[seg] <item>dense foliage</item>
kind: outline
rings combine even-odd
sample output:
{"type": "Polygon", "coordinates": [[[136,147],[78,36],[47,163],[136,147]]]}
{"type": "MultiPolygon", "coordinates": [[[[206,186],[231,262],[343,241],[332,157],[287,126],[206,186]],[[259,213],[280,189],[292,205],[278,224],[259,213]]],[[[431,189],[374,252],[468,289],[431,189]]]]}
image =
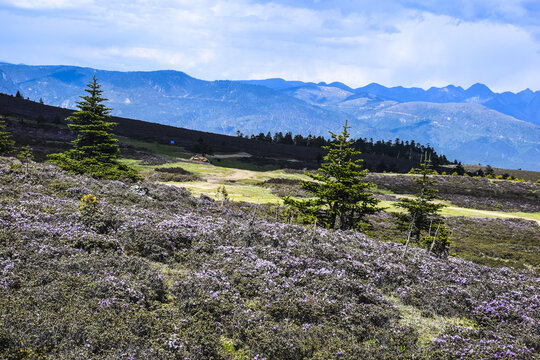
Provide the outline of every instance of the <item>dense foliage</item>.
{"type": "MultiPolygon", "coordinates": [[[[398,159],[421,159],[423,153],[427,152],[432,154],[432,161],[435,166],[448,164],[450,163],[445,155],[438,155],[434,148],[429,145],[425,146],[414,141],[404,141],[398,138],[393,141],[391,140],[386,141],[363,138],[353,140],[355,149],[366,154],[384,155],[398,159]]],[[[276,132],[273,136],[269,131],[267,134],[261,133],[257,135],[252,134],[251,136],[245,135],[246,138],[272,143],[321,148],[330,145],[333,139],[327,139],[322,136],[314,136],[310,134],[306,136],[299,134],[293,135],[292,131],[286,133],[276,132]]],[[[237,137],[244,137],[240,131],[237,131],[237,137]]]]}
{"type": "Polygon", "coordinates": [[[66,152],[59,154],[53,154],[49,157],[63,168],[78,173],[87,173],[100,178],[137,178],[136,172],[128,167],[117,162],[119,151],[118,144],[110,130],[117,124],[106,120],[110,117],[110,109],[102,103],[107,100],[101,96],[103,92],[95,77],[85,90],[89,95],[81,96],[82,100],[77,103],[78,110],[66,119],[68,126],[78,137],[72,142],[73,148],[66,152]]]}
{"type": "Polygon", "coordinates": [[[540,280],[535,273],[487,268],[454,258],[442,261],[415,247],[401,260],[403,245],[374,241],[358,233],[309,228],[260,220],[249,206],[243,209],[192,198],[184,189],[147,183],[131,184],[70,174],[50,165],[31,164],[27,173],[9,168],[14,159],[2,158],[0,164],[0,358],[171,359],[427,359],[538,358],[540,345],[540,280]]]}
{"type": "Polygon", "coordinates": [[[305,191],[315,198],[297,200],[290,197],[284,197],[285,204],[295,207],[302,213],[308,222],[317,221],[320,226],[332,229],[336,228],[344,230],[349,229],[361,229],[365,224],[365,217],[380,210],[376,206],[379,201],[368,191],[374,185],[363,180],[368,172],[358,164],[363,161],[357,157],[361,153],[353,149],[353,143],[349,138],[347,121],[340,135],[330,132],[334,141],[324,147],[328,152],[317,172],[306,173],[313,181],[302,181],[301,185],[305,191]]]}

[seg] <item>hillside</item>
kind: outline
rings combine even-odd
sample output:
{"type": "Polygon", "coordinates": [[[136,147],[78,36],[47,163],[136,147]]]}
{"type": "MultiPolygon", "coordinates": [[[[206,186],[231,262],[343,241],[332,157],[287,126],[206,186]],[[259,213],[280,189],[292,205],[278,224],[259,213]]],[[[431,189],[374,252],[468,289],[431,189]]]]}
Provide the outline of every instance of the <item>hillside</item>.
{"type": "Polygon", "coordinates": [[[452,359],[467,358],[538,359],[540,329],[539,283],[537,273],[526,271],[518,273],[506,268],[489,268],[452,257],[442,261],[414,248],[402,259],[403,246],[393,242],[378,242],[358,233],[325,230],[279,223],[257,212],[265,209],[252,205],[214,203],[203,198],[197,200],[180,188],[147,182],[136,184],[96,180],[66,173],[51,165],[31,164],[28,173],[14,166],[15,158],[0,158],[0,357],[10,359],[30,358],[85,359],[121,358],[262,359],[452,359]],[[81,206],[80,198],[88,193],[97,196],[97,208],[81,206]]]}
{"type": "MultiPolygon", "coordinates": [[[[155,144],[150,147],[170,145],[174,141],[174,146],[169,147],[170,153],[177,153],[186,150],[192,150],[200,140],[209,145],[212,152],[232,154],[241,153],[247,153],[251,156],[239,159],[246,167],[263,167],[268,166],[276,168],[287,167],[301,169],[306,168],[310,169],[318,167],[317,159],[324,153],[320,148],[271,143],[238,137],[205,132],[114,116],[111,120],[119,124],[114,129],[115,134],[122,136],[127,143],[139,148],[123,149],[131,153],[144,150],[140,148],[141,144],[148,147],[148,143],[155,144]]],[[[64,119],[71,114],[72,110],[46,105],[0,93],[0,113],[8,117],[8,126],[13,133],[19,144],[32,145],[37,156],[42,160],[47,153],[61,151],[67,147],[72,135],[66,128],[64,119]],[[42,117],[41,123],[36,121],[42,117]]],[[[388,156],[371,154],[362,154],[366,166],[371,169],[377,169],[382,164],[395,171],[406,172],[418,163],[403,157],[399,159],[388,156]]]]}
{"type": "Polygon", "coordinates": [[[494,93],[484,85],[476,84],[468,89],[452,86],[424,90],[417,88],[388,88],[374,83],[354,90],[342,83],[319,84],[273,79],[254,81],[203,81],[177,71],[133,72],[117,72],[67,66],[29,66],[0,63],[1,76],[0,91],[12,94],[19,89],[24,96],[36,101],[41,98],[47,104],[69,108],[73,108],[87,81],[95,74],[101,83],[115,115],[216,133],[233,134],[238,130],[248,134],[263,132],[290,132],[302,134],[326,135],[328,129],[339,128],[347,117],[353,125],[352,136],[388,140],[398,138],[409,141],[414,140],[435,145],[438,153],[447,153],[464,162],[475,164],[482,162],[498,167],[540,170],[540,128],[537,121],[540,113],[540,93],[527,90],[517,93],[494,93]],[[447,129],[460,129],[453,137],[447,129]],[[397,121],[409,124],[406,126],[395,126],[397,121]],[[443,130],[439,131],[440,123],[444,122],[443,130]],[[420,120],[409,122],[410,118],[420,120]],[[473,125],[463,126],[471,121],[473,125]]]}

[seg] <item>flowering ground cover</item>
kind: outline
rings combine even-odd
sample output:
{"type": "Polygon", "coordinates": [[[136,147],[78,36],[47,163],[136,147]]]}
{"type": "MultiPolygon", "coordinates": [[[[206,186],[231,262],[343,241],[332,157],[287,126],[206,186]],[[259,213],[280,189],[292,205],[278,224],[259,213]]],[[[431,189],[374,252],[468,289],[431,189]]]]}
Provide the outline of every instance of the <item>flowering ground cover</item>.
{"type": "Polygon", "coordinates": [[[0,157],[0,358],[5,359],[426,359],[534,359],[540,356],[540,279],[535,272],[523,269],[520,273],[506,268],[490,268],[452,257],[445,261],[427,255],[422,249],[411,248],[404,258],[402,244],[373,240],[359,233],[324,230],[275,222],[257,215],[257,205],[230,205],[192,197],[185,189],[159,184],[104,181],[68,174],[51,165],[32,164],[27,172],[10,166],[14,159],[0,157]]]}

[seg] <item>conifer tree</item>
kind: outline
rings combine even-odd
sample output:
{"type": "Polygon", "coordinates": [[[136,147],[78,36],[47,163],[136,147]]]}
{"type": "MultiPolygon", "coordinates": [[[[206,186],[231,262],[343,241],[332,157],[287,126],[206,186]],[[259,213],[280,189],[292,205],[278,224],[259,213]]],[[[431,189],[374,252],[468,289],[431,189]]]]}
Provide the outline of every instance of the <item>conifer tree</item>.
{"type": "Polygon", "coordinates": [[[134,170],[117,162],[119,151],[118,141],[111,132],[116,123],[108,121],[111,109],[106,107],[103,103],[106,99],[102,97],[102,92],[95,76],[85,90],[89,95],[81,96],[82,101],[77,102],[78,110],[66,119],[68,126],[78,137],[72,142],[73,148],[65,153],[49,155],[51,159],[56,162],[63,168],[79,173],[88,173],[97,177],[110,178],[119,178],[123,177],[136,178],[137,176],[134,170]]]}
{"type": "Polygon", "coordinates": [[[101,97],[103,92],[94,75],[92,81],[85,90],[90,95],[82,96],[82,101],[77,102],[78,110],[65,120],[69,122],[68,127],[77,134],[77,139],[72,142],[73,148],[70,155],[74,158],[80,160],[88,158],[94,158],[102,162],[111,162],[115,160],[119,152],[117,141],[110,132],[116,123],[106,121],[110,116],[111,109],[107,107],[102,103],[108,99],[101,97]]]}
{"type": "Polygon", "coordinates": [[[29,146],[22,146],[24,147],[20,148],[19,153],[17,157],[25,167],[25,173],[28,173],[28,167],[30,160],[34,158],[33,154],[32,153],[32,148],[29,146]]]}
{"type": "Polygon", "coordinates": [[[9,154],[14,152],[15,151],[14,146],[15,142],[12,138],[10,133],[6,130],[5,132],[6,126],[2,118],[0,118],[0,155],[9,154]]]}
{"type": "Polygon", "coordinates": [[[358,164],[364,160],[358,158],[359,152],[354,149],[354,142],[350,140],[348,131],[349,127],[346,122],[340,135],[330,132],[333,140],[329,145],[324,147],[328,152],[317,172],[305,174],[315,181],[302,181],[301,184],[304,190],[313,195],[314,199],[302,200],[296,200],[289,197],[284,198],[284,203],[298,209],[307,223],[317,221],[318,225],[328,228],[349,229],[363,229],[366,224],[365,216],[381,210],[375,206],[379,201],[369,191],[373,184],[363,180],[369,171],[358,164]]]}
{"type": "Polygon", "coordinates": [[[436,229],[442,225],[442,219],[438,211],[446,205],[433,202],[438,199],[437,192],[438,190],[433,187],[437,182],[429,177],[436,172],[432,169],[431,161],[424,154],[424,160],[421,164],[421,169],[412,169],[410,173],[417,174],[421,176],[414,181],[418,184],[415,198],[403,198],[395,205],[405,210],[405,213],[396,213],[398,220],[398,228],[404,229],[408,229],[408,235],[407,246],[411,238],[415,242],[420,245],[422,236],[429,236],[437,231],[436,229]]]}

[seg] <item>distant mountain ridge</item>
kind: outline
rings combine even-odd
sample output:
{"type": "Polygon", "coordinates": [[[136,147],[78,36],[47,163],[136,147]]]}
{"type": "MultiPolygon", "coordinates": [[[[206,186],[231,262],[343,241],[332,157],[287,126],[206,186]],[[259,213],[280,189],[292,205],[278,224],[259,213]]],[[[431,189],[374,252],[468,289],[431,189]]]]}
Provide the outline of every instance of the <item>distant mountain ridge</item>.
{"type": "Polygon", "coordinates": [[[355,89],[338,82],[328,84],[274,79],[238,81],[206,81],[197,79],[178,71],[127,72],[107,71],[71,66],[31,66],[0,63],[0,92],[13,94],[18,90],[26,97],[35,100],[43,99],[44,103],[73,109],[92,75],[97,77],[115,115],[205,131],[232,134],[239,130],[245,133],[288,132],[328,136],[328,130],[339,131],[345,119],[349,120],[353,137],[412,140],[431,145],[439,152],[468,163],[482,163],[502,167],[540,170],[540,91],[525,90],[518,93],[495,93],[483,84],[476,84],[467,89],[455,86],[428,89],[395,87],[389,88],[374,83],[355,89]]]}
{"type": "Polygon", "coordinates": [[[485,84],[477,83],[464,90],[461,86],[449,85],[445,87],[432,87],[427,90],[415,87],[407,88],[401,86],[393,87],[388,87],[375,83],[354,89],[342,83],[336,82],[330,84],[294,81],[288,81],[276,78],[263,80],[242,80],[241,83],[261,85],[284,92],[290,92],[296,89],[315,87],[336,88],[350,93],[350,96],[370,94],[378,97],[383,101],[394,101],[399,103],[415,101],[441,103],[477,103],[507,115],[535,124],[540,126],[540,91],[533,91],[528,89],[515,93],[510,92],[498,93],[492,92],[485,84]]]}

